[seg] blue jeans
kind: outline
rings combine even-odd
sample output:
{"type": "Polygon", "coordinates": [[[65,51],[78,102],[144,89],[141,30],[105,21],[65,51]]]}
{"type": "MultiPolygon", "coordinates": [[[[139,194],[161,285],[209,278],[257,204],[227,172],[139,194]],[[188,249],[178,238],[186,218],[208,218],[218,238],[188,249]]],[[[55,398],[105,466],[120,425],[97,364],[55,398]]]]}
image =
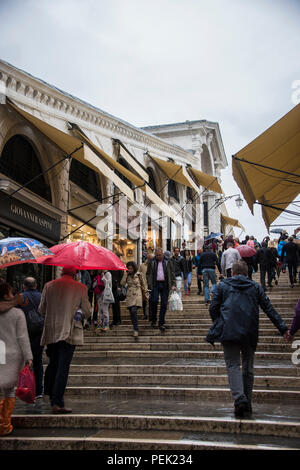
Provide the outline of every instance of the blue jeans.
{"type": "Polygon", "coordinates": [[[45,372],[44,389],[44,394],[50,396],[51,406],[57,405],[60,407],[64,407],[64,394],[68,379],[69,369],[75,348],[75,346],[70,344],[65,341],[61,341],[47,345],[46,353],[49,358],[49,363],[45,372]]]}
{"type": "Polygon", "coordinates": [[[168,302],[169,291],[168,290],[167,283],[163,281],[157,281],[157,285],[153,287],[151,294],[151,307],[152,319],[152,323],[156,323],[157,317],[157,312],[159,297],[159,295],[161,299],[161,303],[159,319],[159,326],[164,325],[165,321],[165,316],[167,308],[168,302]]]}
{"type": "Polygon", "coordinates": [[[185,279],[184,280],[184,289],[186,295],[188,293],[188,289],[191,285],[192,281],[192,272],[188,272],[187,274],[187,278],[185,279]]]}
{"type": "Polygon", "coordinates": [[[204,293],[204,297],[206,302],[210,300],[210,293],[212,293],[216,284],[216,276],[215,269],[205,268],[203,270],[203,277],[204,293]],[[209,281],[211,281],[212,285],[211,291],[209,288],[209,281]]]}

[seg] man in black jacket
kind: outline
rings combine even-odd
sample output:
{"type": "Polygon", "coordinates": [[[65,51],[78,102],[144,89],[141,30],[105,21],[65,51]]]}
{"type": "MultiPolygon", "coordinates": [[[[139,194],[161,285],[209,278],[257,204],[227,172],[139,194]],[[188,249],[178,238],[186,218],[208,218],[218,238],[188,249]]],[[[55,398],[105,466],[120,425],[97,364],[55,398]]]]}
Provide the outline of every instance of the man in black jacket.
{"type": "Polygon", "coordinates": [[[224,280],[215,288],[209,311],[213,322],[205,341],[211,343],[220,342],[223,346],[229,384],[234,399],[235,411],[235,416],[242,418],[245,414],[253,412],[251,403],[254,378],[254,356],[258,340],[259,318],[259,305],[283,336],[287,339],[288,329],[283,320],[273,307],[261,286],[247,278],[248,270],[246,262],[240,261],[233,264],[233,277],[224,280]],[[242,375],[240,371],[240,356],[242,352],[242,375]]]}
{"type": "Polygon", "coordinates": [[[281,259],[282,263],[286,254],[286,262],[288,266],[289,276],[290,282],[290,286],[293,287],[295,282],[296,282],[297,276],[297,272],[298,250],[298,246],[297,244],[293,242],[293,237],[289,237],[288,239],[288,243],[286,243],[283,247],[281,255],[281,259]]]}
{"type": "Polygon", "coordinates": [[[147,279],[148,288],[151,292],[151,298],[150,296],[151,305],[152,327],[155,327],[157,318],[157,312],[159,297],[161,298],[161,303],[159,319],[159,327],[162,333],[166,330],[164,326],[169,294],[170,290],[176,290],[176,285],[175,274],[172,261],[165,258],[162,248],[157,248],[155,252],[155,258],[149,262],[146,275],[147,279]]]}
{"type": "Polygon", "coordinates": [[[266,272],[268,279],[268,287],[272,287],[273,269],[276,264],[276,259],[275,259],[271,249],[267,247],[267,245],[264,241],[261,248],[257,251],[256,258],[256,263],[260,265],[260,282],[263,290],[266,290],[265,280],[266,272]]]}
{"type": "Polygon", "coordinates": [[[205,251],[201,255],[199,260],[199,264],[202,271],[203,278],[204,294],[206,305],[210,304],[210,294],[216,286],[216,273],[215,271],[216,265],[221,275],[221,268],[219,260],[217,256],[213,251],[211,247],[204,247],[205,251]],[[210,292],[209,285],[209,281],[213,284],[210,292]]]}

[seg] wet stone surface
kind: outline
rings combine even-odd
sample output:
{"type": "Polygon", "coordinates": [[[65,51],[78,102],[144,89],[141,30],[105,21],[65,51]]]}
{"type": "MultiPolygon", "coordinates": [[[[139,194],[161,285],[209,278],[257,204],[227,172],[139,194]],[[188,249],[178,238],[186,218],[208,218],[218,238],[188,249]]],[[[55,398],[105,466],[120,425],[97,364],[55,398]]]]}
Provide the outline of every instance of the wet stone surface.
{"type": "MultiPolygon", "coordinates": [[[[74,414],[81,414],[85,415],[94,414],[146,415],[151,416],[170,416],[230,418],[234,419],[233,406],[231,402],[220,403],[219,401],[203,401],[201,402],[189,400],[178,400],[174,399],[170,400],[156,399],[126,399],[114,400],[104,397],[97,399],[86,399],[82,398],[66,400],[66,406],[71,407],[74,414]]],[[[263,420],[295,422],[300,421],[300,409],[297,404],[275,403],[253,403],[253,420],[263,420]]],[[[40,406],[31,405],[27,405],[17,399],[14,414],[14,415],[39,414],[52,414],[52,410],[47,399],[46,398],[40,406]]]]}

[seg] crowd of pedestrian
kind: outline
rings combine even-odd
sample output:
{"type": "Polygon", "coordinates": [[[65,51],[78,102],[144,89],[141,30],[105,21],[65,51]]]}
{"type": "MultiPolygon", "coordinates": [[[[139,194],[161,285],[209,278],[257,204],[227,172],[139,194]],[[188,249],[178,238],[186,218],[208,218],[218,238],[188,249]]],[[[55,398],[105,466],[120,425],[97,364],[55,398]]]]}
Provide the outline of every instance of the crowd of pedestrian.
{"type": "Polygon", "coordinates": [[[45,394],[49,396],[53,413],[70,413],[72,409],[65,407],[64,396],[70,366],[76,345],[83,345],[83,329],[94,327],[97,334],[101,334],[122,323],[120,302],[124,300],[130,314],[135,339],[139,334],[138,310],[143,310],[143,318],[149,320],[151,328],[158,327],[163,334],[166,329],[166,315],[170,293],[175,292],[182,298],[182,285],[185,297],[190,297],[193,273],[197,279],[198,295],[204,294],[204,300],[209,309],[213,324],[206,339],[212,344],[219,340],[223,345],[229,383],[235,403],[235,413],[238,418],[252,412],[253,363],[258,337],[258,307],[262,308],[287,341],[291,341],[300,326],[300,303],[298,302],[290,331],[265,294],[266,289],[265,276],[270,289],[277,284],[280,274],[288,268],[291,288],[297,281],[297,270],[299,263],[299,244],[295,243],[294,238],[283,234],[278,241],[266,237],[260,244],[254,236],[248,236],[241,242],[232,236],[208,240],[195,256],[185,246],[173,248],[173,253],[165,252],[160,248],[148,253],[146,260],[138,267],[134,261],[127,262],[126,271],[77,271],[72,267],[63,268],[61,277],[47,283],[41,293],[37,289],[37,279],[25,278],[22,293],[14,295],[11,286],[0,279],[0,322],[1,340],[5,341],[7,352],[5,364],[0,364],[0,390],[4,397],[0,404],[0,435],[5,435],[12,431],[10,417],[14,407],[16,386],[20,370],[26,363],[34,371],[36,383],[36,405],[45,394]],[[260,267],[260,285],[252,280],[252,275],[260,267]],[[49,360],[44,374],[42,359],[44,349],[49,360]],[[238,248],[247,244],[251,254],[245,257],[245,251],[238,248]],[[241,376],[240,369],[240,352],[243,358],[241,376]],[[114,314],[110,320],[110,305],[114,314]],[[219,272],[219,284],[217,280],[216,268],[219,272]]]}

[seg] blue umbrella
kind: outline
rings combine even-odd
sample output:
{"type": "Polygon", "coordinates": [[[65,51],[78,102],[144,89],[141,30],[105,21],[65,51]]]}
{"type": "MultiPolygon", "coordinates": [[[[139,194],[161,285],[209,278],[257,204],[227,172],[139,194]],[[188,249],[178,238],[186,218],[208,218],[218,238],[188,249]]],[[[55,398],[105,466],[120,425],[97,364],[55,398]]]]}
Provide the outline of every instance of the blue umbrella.
{"type": "Polygon", "coordinates": [[[14,237],[11,237],[0,240],[0,268],[30,262],[36,262],[36,259],[44,256],[48,256],[55,255],[49,249],[40,242],[36,240],[28,238],[14,237]]]}
{"type": "Polygon", "coordinates": [[[283,230],[282,228],[277,228],[270,230],[270,233],[273,233],[280,234],[284,231],[283,230]]]}
{"type": "Polygon", "coordinates": [[[206,240],[204,241],[207,241],[213,239],[214,239],[223,235],[222,233],[212,233],[204,239],[206,240]]]}

